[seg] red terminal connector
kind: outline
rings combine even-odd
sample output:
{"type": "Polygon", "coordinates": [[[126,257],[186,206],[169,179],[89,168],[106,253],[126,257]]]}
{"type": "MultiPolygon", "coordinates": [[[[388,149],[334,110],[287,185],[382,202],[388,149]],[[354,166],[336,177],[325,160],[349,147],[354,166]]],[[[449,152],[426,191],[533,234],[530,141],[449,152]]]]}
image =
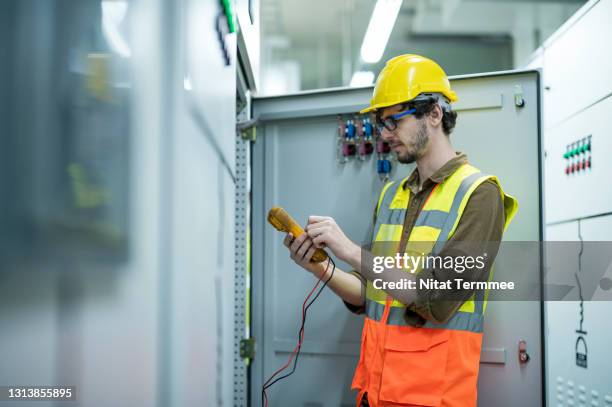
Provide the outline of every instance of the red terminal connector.
{"type": "Polygon", "coordinates": [[[344,143],[342,147],[342,153],[344,154],[342,155],[346,157],[355,155],[356,151],[356,147],[354,144],[348,143],[344,143]]]}
{"type": "Polygon", "coordinates": [[[380,140],[378,140],[377,143],[377,152],[380,154],[386,154],[390,152],[391,150],[389,145],[386,141],[380,140]]]}
{"type": "Polygon", "coordinates": [[[372,154],[373,150],[373,146],[371,142],[367,141],[368,142],[362,142],[359,146],[359,154],[363,156],[367,155],[372,154]]]}

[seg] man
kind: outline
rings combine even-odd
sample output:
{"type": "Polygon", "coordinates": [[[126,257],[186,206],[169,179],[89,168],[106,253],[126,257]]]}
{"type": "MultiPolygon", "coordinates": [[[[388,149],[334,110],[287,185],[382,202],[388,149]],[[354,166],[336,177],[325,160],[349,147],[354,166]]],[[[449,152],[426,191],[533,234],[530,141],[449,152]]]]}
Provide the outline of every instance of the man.
{"type": "Polygon", "coordinates": [[[451,282],[460,275],[464,281],[487,281],[503,233],[517,210],[516,200],[504,193],[496,177],[483,174],[468,163],[465,154],[455,152],[449,138],[457,118],[450,105],[457,99],[443,70],[433,61],[417,55],[402,55],[389,60],[377,79],[370,107],[361,111],[374,113],[381,137],[388,142],[401,163],[416,163],[416,169],[405,180],[385,184],[375,210],[372,252],[414,253],[424,256],[458,257],[469,255],[483,259],[485,265],[449,269],[440,265],[421,267],[416,273],[397,266],[376,273],[372,267],[373,253],[362,249],[348,238],[331,217],[310,216],[305,235],[295,238],[289,234],[284,240],[293,260],[319,278],[329,279],[331,270],[328,263],[310,263],[315,248],[325,247],[355,270],[347,273],[336,269],[328,285],[354,313],[365,313],[360,358],[351,387],[358,389],[357,406],[475,406],[486,291],[470,289],[437,289],[420,286],[420,281],[451,282]],[[382,284],[409,280],[416,284],[411,290],[382,284]]]}

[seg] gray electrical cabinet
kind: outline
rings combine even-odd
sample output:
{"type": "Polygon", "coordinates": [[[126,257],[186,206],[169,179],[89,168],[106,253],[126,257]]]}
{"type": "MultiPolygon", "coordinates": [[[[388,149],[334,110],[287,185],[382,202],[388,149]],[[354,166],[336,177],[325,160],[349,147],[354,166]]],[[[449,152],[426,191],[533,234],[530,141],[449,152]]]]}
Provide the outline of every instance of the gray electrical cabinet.
{"type": "MultiPolygon", "coordinates": [[[[337,163],[337,115],[349,118],[369,103],[373,88],[342,88],[272,97],[254,98],[253,115],[260,123],[252,153],[253,228],[252,243],[252,333],[257,343],[257,352],[251,366],[250,381],[251,406],[260,406],[262,382],[284,364],[295,346],[300,322],[302,302],[315,281],[311,275],[292,262],[282,242],[284,236],[266,223],[267,210],[276,204],[282,206],[300,222],[305,224],[310,214],[333,216],[352,241],[366,243],[375,203],[383,184],[376,172],[376,154],[362,161],[356,158],[344,163],[337,163]]],[[[451,78],[452,86],[460,98],[454,107],[458,112],[457,127],[450,137],[456,149],[467,153],[470,162],[484,172],[497,175],[506,191],[519,200],[519,210],[503,239],[508,241],[535,242],[542,240],[542,153],[540,135],[540,83],[538,71],[511,71],[451,78]]],[[[350,406],[355,404],[356,392],[350,389],[353,372],[359,357],[362,317],[351,314],[330,290],[326,290],[309,311],[297,372],[268,391],[270,406],[350,406]]],[[[488,302],[479,383],[479,406],[543,406],[542,302],[536,301],[488,302]],[[527,363],[519,363],[518,351],[520,341],[525,341],[530,358],[527,363]]],[[[401,179],[412,171],[413,167],[393,162],[392,178],[401,179]]],[[[514,270],[501,266],[496,268],[497,279],[510,279],[514,270]]],[[[539,265],[531,277],[533,283],[540,283],[541,271],[539,265]]],[[[348,265],[337,262],[339,268],[348,270],[348,265]]]]}

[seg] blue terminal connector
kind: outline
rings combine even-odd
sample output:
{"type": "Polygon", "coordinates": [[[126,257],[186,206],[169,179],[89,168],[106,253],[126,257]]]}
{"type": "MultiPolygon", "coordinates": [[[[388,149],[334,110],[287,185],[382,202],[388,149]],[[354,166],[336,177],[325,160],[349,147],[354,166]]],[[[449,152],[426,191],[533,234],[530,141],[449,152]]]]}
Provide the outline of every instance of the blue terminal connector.
{"type": "Polygon", "coordinates": [[[391,162],[387,159],[379,159],[377,163],[377,171],[379,175],[385,175],[390,173],[391,171],[391,162]]]}
{"type": "Polygon", "coordinates": [[[347,139],[354,139],[356,132],[356,128],[352,120],[347,120],[345,130],[345,135],[347,139]]]}
{"type": "Polygon", "coordinates": [[[365,137],[372,137],[373,133],[373,127],[368,118],[364,119],[364,126],[363,124],[364,129],[364,133],[365,137]]]}

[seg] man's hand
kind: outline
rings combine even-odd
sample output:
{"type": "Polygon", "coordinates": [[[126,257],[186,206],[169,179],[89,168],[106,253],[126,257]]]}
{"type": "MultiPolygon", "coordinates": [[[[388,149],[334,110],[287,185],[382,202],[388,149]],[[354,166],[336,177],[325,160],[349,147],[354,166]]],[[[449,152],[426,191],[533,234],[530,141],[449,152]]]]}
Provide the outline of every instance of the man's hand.
{"type": "Polygon", "coordinates": [[[309,217],[307,226],[305,227],[305,231],[312,240],[316,248],[328,248],[340,259],[354,266],[360,263],[360,247],[351,241],[342,231],[333,218],[313,215],[309,217]]]}
{"type": "Polygon", "coordinates": [[[300,237],[294,238],[292,234],[288,233],[283,241],[284,245],[290,249],[290,256],[293,261],[319,278],[329,269],[329,259],[319,263],[310,262],[314,253],[317,248],[314,244],[312,240],[308,237],[307,233],[303,233],[300,237]]]}
{"type": "Polygon", "coordinates": [[[344,272],[332,265],[329,258],[322,262],[318,263],[314,263],[310,261],[315,251],[316,247],[311,238],[305,233],[295,239],[290,232],[284,239],[284,245],[290,249],[291,257],[296,263],[313,274],[317,278],[326,282],[328,287],[332,289],[340,298],[349,303],[358,306],[364,305],[365,301],[365,287],[357,276],[351,273],[344,272]]]}

